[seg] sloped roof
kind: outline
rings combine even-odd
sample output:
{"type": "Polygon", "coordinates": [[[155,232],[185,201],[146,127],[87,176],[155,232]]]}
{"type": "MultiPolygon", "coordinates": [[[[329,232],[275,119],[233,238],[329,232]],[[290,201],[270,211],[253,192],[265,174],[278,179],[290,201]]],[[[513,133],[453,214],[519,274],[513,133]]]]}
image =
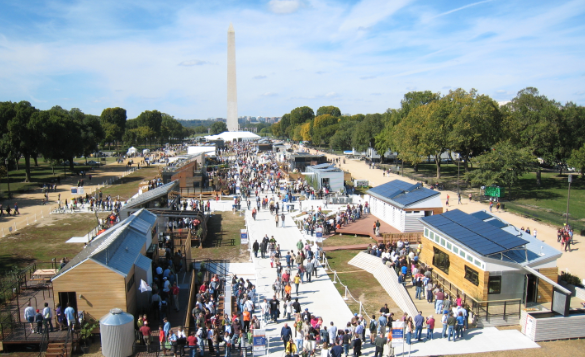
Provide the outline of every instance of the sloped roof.
{"type": "Polygon", "coordinates": [[[173,181],[141,194],[134,199],[130,199],[124,207],[124,210],[138,206],[159,197],[167,194],[175,188],[175,185],[178,185],[178,180],[173,181]]]}
{"type": "Polygon", "coordinates": [[[155,224],[156,216],[143,208],[133,214],[129,217],[113,226],[93,240],[64,267],[52,280],[56,279],[84,262],[88,260],[92,260],[116,272],[121,275],[126,276],[134,263],[141,255],[141,251],[146,242],[146,234],[151,227],[155,224]]]}
{"type": "Polygon", "coordinates": [[[135,263],[135,265],[145,271],[149,271],[148,270],[152,265],[152,260],[149,258],[143,255],[139,255],[135,263]]]}
{"type": "Polygon", "coordinates": [[[394,180],[370,189],[366,192],[372,196],[388,202],[399,207],[404,208],[417,202],[436,196],[440,195],[440,193],[436,191],[423,187],[421,183],[413,184],[399,180],[394,180]]]}

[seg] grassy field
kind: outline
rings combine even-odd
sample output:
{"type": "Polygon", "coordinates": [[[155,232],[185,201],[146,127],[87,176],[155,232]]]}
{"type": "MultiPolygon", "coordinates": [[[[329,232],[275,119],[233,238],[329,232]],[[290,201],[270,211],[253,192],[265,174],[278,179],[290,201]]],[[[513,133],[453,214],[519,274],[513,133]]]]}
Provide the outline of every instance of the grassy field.
{"type": "MultiPolygon", "coordinates": [[[[336,271],[343,284],[347,286],[352,296],[361,301],[365,310],[370,316],[375,313],[377,316],[380,309],[386,303],[391,310],[397,311],[398,307],[378,282],[376,278],[371,274],[356,267],[346,264],[361,251],[351,250],[342,250],[340,251],[327,252],[327,259],[332,269],[336,271]]],[[[353,313],[359,312],[359,304],[352,299],[350,297],[347,301],[348,306],[353,313]]],[[[343,297],[345,293],[345,288],[340,284],[334,284],[343,297]]],[[[329,271],[331,277],[333,273],[329,271]]]]}
{"type": "Polygon", "coordinates": [[[159,167],[155,166],[152,166],[148,168],[142,168],[127,176],[122,179],[121,183],[115,185],[101,190],[104,195],[110,195],[113,197],[119,196],[122,200],[126,200],[135,195],[138,191],[138,184],[142,181],[151,179],[157,175],[159,171],[159,167]]]}
{"type": "MultiPolygon", "coordinates": [[[[95,214],[86,214],[64,215],[53,215],[49,218],[8,235],[0,240],[0,276],[17,267],[23,267],[35,262],[50,262],[53,257],[59,260],[64,257],[71,258],[83,249],[83,244],[65,244],[67,240],[74,236],[82,236],[98,225],[95,214]]],[[[100,214],[104,217],[108,214],[100,214]]]]}
{"type": "MultiPolygon", "coordinates": [[[[10,181],[10,191],[13,193],[21,193],[41,187],[45,183],[55,182],[58,176],[62,179],[65,175],[70,176],[72,173],[68,166],[64,167],[59,165],[52,166],[41,159],[38,160],[39,166],[37,167],[34,166],[34,161],[31,160],[31,182],[25,183],[25,176],[24,159],[19,159],[19,169],[9,171],[9,177],[0,178],[0,197],[6,197],[8,188],[8,178],[10,181]]],[[[85,159],[75,159],[74,161],[80,164],[74,166],[76,172],[81,171],[90,172],[91,167],[85,165],[85,159]]],[[[106,163],[110,163],[115,162],[115,158],[108,156],[106,163]]],[[[93,158],[88,158],[88,161],[93,160],[98,161],[93,158]]]]}
{"type": "Polygon", "coordinates": [[[208,235],[205,241],[202,249],[194,249],[192,255],[192,259],[210,259],[217,260],[222,259],[229,260],[233,262],[247,262],[249,258],[249,254],[247,250],[247,246],[241,246],[240,229],[245,228],[245,221],[243,216],[229,212],[218,212],[210,216],[208,223],[208,235]],[[230,244],[233,238],[234,244],[230,244]]]}
{"type": "Polygon", "coordinates": [[[354,235],[333,235],[322,242],[324,247],[341,246],[350,245],[365,244],[376,243],[372,238],[362,236],[354,237],[354,235]]]}

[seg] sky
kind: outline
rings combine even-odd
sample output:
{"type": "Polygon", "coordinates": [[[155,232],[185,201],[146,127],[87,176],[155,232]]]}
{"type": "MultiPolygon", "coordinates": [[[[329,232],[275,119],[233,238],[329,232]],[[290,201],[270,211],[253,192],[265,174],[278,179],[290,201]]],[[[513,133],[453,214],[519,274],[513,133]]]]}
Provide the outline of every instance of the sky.
{"type": "Polygon", "coordinates": [[[324,105],[338,106],[344,114],[381,113],[390,108],[398,108],[405,92],[428,90],[445,94],[457,88],[475,89],[499,102],[510,101],[522,88],[535,87],[543,94],[562,103],[570,101],[585,105],[585,0],[511,0],[464,1],[460,0],[189,0],[152,1],[148,0],[64,0],[44,1],[1,0],[0,5],[0,101],[28,101],[41,110],[58,105],[66,109],[79,108],[86,113],[99,115],[104,108],[120,106],[128,110],[128,118],[134,118],[143,111],[155,109],[181,119],[203,119],[227,116],[227,29],[232,22],[236,33],[238,112],[240,116],[281,116],[296,107],[308,105],[315,110],[324,105]]]}

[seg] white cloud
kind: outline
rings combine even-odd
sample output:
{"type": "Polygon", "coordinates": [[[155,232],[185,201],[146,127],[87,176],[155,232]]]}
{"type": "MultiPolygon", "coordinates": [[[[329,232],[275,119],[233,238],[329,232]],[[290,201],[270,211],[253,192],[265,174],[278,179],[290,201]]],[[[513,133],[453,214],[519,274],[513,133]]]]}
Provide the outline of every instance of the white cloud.
{"type": "Polygon", "coordinates": [[[338,97],[339,95],[338,93],[334,92],[330,92],[326,94],[325,93],[325,97],[329,98],[338,97]]]}
{"type": "Polygon", "coordinates": [[[267,93],[263,93],[262,96],[265,97],[273,97],[278,95],[277,93],[273,92],[265,92],[267,93]]]}
{"type": "Polygon", "coordinates": [[[398,11],[413,0],[396,0],[392,1],[386,0],[362,0],[361,2],[355,5],[340,26],[340,31],[347,31],[368,29],[398,11]]]}
{"type": "Polygon", "coordinates": [[[279,14],[290,14],[295,12],[299,9],[301,4],[299,0],[271,0],[268,5],[270,10],[274,13],[279,14]]]}
{"type": "Polygon", "coordinates": [[[184,61],[178,64],[180,66],[188,66],[186,67],[193,66],[198,66],[212,64],[214,64],[208,61],[200,60],[195,59],[195,60],[184,61]]]}

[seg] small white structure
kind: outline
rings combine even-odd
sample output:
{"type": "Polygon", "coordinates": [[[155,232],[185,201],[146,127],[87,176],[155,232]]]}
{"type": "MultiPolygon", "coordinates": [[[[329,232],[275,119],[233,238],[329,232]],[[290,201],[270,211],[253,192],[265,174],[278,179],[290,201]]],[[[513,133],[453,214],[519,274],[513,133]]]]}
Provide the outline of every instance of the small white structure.
{"type": "Polygon", "coordinates": [[[118,308],[114,308],[106,315],[100,319],[100,327],[102,352],[105,357],[126,357],[133,354],[133,344],[135,339],[134,326],[134,316],[125,312],[118,308]]]}
{"type": "Polygon", "coordinates": [[[134,155],[139,151],[134,147],[130,147],[127,152],[127,155],[134,155]]]}
{"type": "Polygon", "coordinates": [[[329,163],[325,163],[306,167],[306,172],[314,174],[315,180],[318,186],[314,189],[320,189],[323,187],[327,187],[331,191],[338,191],[344,188],[344,172],[340,169],[329,163]]]}
{"type": "Polygon", "coordinates": [[[209,141],[218,140],[224,140],[225,142],[240,141],[254,141],[262,139],[260,136],[251,132],[245,131],[230,131],[228,132],[224,132],[220,134],[215,135],[205,136],[205,139],[209,141]]]}
{"type": "Polygon", "coordinates": [[[189,146],[187,149],[187,154],[190,155],[198,155],[202,153],[206,154],[211,153],[215,154],[216,148],[215,146],[189,146]]]}
{"type": "Polygon", "coordinates": [[[150,153],[150,149],[145,149],[142,151],[143,155],[148,155],[150,153]]]}
{"type": "Polygon", "coordinates": [[[402,232],[423,232],[423,226],[419,218],[436,214],[441,214],[443,210],[439,192],[423,187],[421,183],[413,184],[399,180],[394,180],[385,184],[372,188],[366,192],[365,200],[369,203],[371,213],[402,232]]]}

